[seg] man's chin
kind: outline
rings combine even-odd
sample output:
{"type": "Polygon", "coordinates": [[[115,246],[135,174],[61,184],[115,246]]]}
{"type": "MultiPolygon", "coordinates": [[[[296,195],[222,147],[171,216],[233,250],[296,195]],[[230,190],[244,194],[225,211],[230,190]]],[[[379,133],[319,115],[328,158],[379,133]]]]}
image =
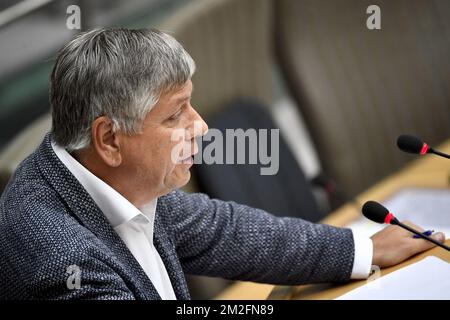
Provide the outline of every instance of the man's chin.
{"type": "Polygon", "coordinates": [[[189,170],[190,169],[184,169],[182,175],[178,176],[176,182],[172,185],[175,186],[171,189],[178,189],[183,187],[188,184],[189,180],[190,182],[191,174],[189,170]]]}
{"type": "Polygon", "coordinates": [[[187,169],[185,181],[183,181],[181,186],[179,188],[183,187],[189,183],[191,176],[191,172],[188,170],[187,169]]]}

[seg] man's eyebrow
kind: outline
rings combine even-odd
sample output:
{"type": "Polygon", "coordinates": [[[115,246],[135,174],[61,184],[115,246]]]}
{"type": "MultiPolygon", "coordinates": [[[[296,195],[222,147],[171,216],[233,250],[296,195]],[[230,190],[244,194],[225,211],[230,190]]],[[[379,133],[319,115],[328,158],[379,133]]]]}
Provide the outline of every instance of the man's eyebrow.
{"type": "Polygon", "coordinates": [[[175,101],[175,104],[180,104],[180,103],[185,101],[191,99],[192,93],[194,90],[194,85],[192,84],[191,94],[188,96],[183,96],[179,98],[178,97],[175,101]]]}
{"type": "Polygon", "coordinates": [[[181,97],[175,100],[175,104],[177,104],[177,105],[181,103],[190,99],[191,97],[190,95],[188,96],[181,97]]]}

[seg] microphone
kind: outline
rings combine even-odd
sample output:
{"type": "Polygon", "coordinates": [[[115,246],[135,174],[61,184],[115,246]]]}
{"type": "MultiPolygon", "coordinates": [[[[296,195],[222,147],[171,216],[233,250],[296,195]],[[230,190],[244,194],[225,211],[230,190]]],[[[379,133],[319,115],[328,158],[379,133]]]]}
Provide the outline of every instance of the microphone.
{"type": "Polygon", "coordinates": [[[422,141],[418,138],[414,136],[410,135],[400,135],[397,140],[397,146],[403,151],[409,153],[418,154],[423,155],[429,153],[435,154],[445,158],[450,159],[450,155],[437,151],[432,148],[426,143],[422,141]]]}
{"type": "Polygon", "coordinates": [[[432,238],[421,233],[402,223],[386,208],[382,205],[374,201],[367,201],[363,206],[362,211],[363,215],[370,220],[378,223],[382,223],[394,225],[397,225],[420,237],[433,243],[449,251],[450,251],[450,247],[447,246],[432,238]]]}

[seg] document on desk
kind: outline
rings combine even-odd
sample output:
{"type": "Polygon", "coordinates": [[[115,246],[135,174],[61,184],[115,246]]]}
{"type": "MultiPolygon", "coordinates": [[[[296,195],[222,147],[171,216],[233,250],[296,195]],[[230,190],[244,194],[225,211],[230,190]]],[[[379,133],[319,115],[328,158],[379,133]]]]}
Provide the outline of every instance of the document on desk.
{"type": "MultiPolygon", "coordinates": [[[[381,203],[386,207],[400,220],[408,220],[421,227],[427,229],[444,232],[449,239],[450,235],[450,189],[426,188],[403,188],[381,203]]],[[[357,233],[369,237],[386,226],[377,224],[363,217],[346,226],[352,229],[357,233]]]]}
{"type": "Polygon", "coordinates": [[[429,256],[418,262],[400,269],[378,279],[369,282],[365,285],[349,292],[342,296],[335,300],[420,300],[446,300],[450,299],[450,263],[442,260],[434,256],[429,256]]]}

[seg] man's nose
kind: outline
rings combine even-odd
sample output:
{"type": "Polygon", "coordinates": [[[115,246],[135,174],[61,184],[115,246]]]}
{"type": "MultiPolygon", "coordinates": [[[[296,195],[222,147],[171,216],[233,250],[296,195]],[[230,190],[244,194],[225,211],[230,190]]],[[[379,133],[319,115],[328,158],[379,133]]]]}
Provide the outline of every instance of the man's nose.
{"type": "Polygon", "coordinates": [[[191,105],[192,119],[192,123],[189,131],[190,133],[190,137],[188,138],[192,139],[196,137],[205,135],[206,134],[208,130],[208,126],[201,116],[198,113],[191,105]]]}

